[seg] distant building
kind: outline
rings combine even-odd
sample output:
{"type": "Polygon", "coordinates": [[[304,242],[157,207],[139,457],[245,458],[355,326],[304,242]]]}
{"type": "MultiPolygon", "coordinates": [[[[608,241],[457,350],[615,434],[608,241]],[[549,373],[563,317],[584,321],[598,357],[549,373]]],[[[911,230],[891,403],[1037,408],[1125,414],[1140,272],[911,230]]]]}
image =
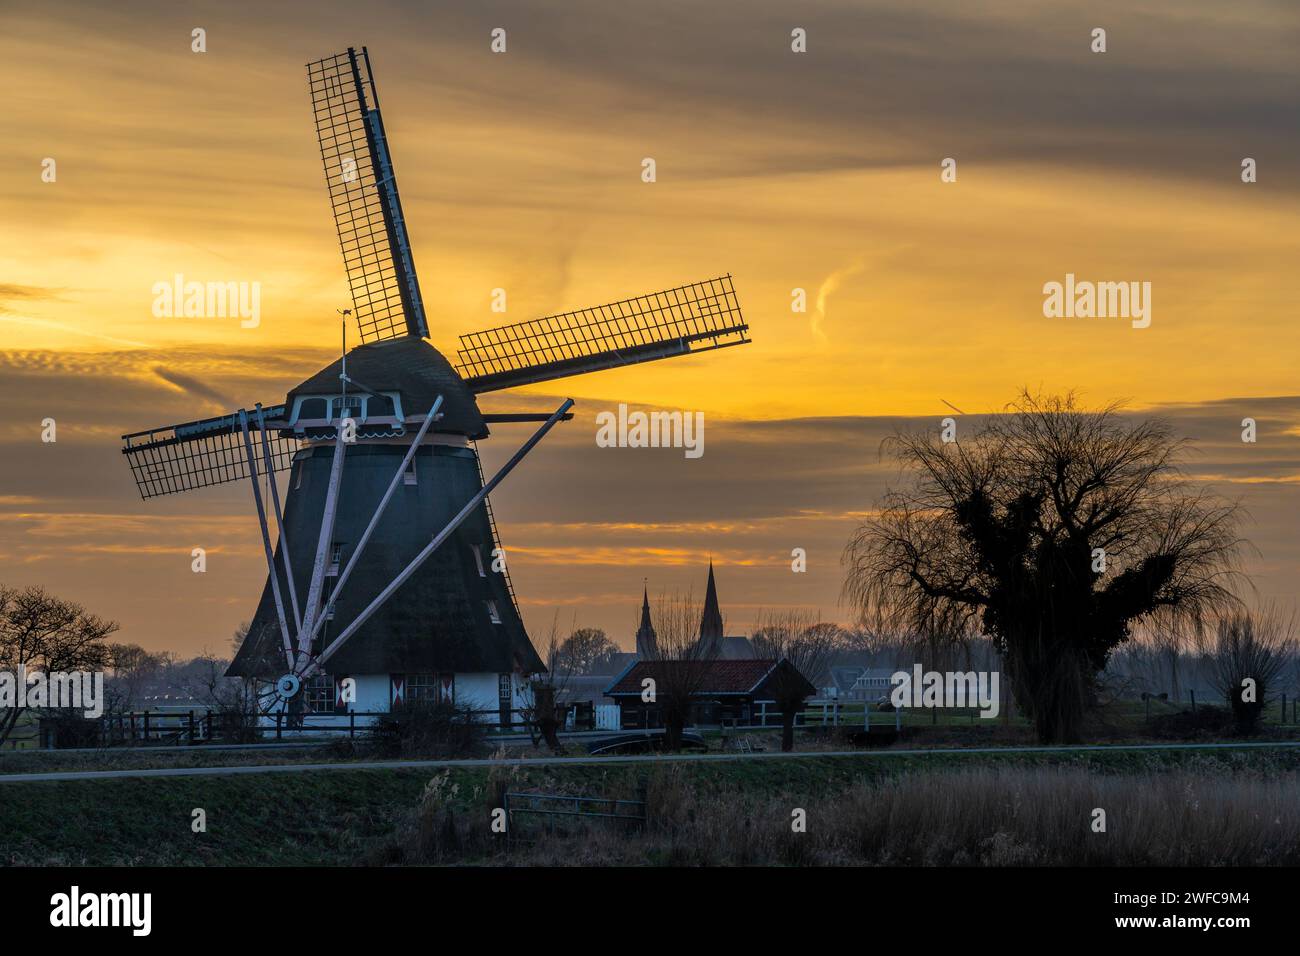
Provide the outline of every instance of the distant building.
{"type": "Polygon", "coordinates": [[[641,612],[641,621],[635,637],[636,657],[643,659],[650,659],[657,656],[657,638],[651,622],[647,588],[643,590],[643,604],[641,612]]]}
{"type": "Polygon", "coordinates": [[[756,659],[758,655],[750,638],[743,636],[728,636],[722,638],[718,643],[716,657],[725,660],[749,660],[756,659]]]}
{"type": "MultiPolygon", "coordinates": [[[[749,725],[757,718],[759,704],[766,703],[768,714],[774,710],[775,698],[772,688],[777,675],[794,669],[788,660],[727,660],[713,659],[681,661],[637,661],[605,689],[605,695],[619,704],[622,729],[643,729],[663,727],[662,710],[658,704],[643,701],[643,679],[662,680],[659,676],[664,668],[672,666],[699,668],[705,671],[692,695],[691,723],[697,726],[729,724],[749,725]]],[[[806,686],[806,697],[815,696],[816,690],[812,683],[794,671],[806,686]]]]}
{"type": "MultiPolygon", "coordinates": [[[[698,645],[693,654],[699,658],[734,660],[751,660],[757,658],[757,653],[749,637],[741,635],[726,635],[724,621],[720,608],[713,565],[710,561],[704,602],[698,636],[698,645]]],[[[659,657],[657,637],[652,622],[647,590],[643,590],[643,600],[640,623],[635,639],[635,658],[642,660],[653,660],[659,657]]]]}
{"type": "Polygon", "coordinates": [[[860,701],[876,701],[889,696],[893,688],[891,678],[894,670],[886,668],[870,668],[862,666],[833,666],[829,669],[831,686],[826,689],[830,696],[843,700],[860,701]]]}
{"type": "Polygon", "coordinates": [[[699,631],[700,657],[717,657],[718,646],[724,637],[724,626],[717,595],[713,565],[710,559],[705,599],[699,631]]]}

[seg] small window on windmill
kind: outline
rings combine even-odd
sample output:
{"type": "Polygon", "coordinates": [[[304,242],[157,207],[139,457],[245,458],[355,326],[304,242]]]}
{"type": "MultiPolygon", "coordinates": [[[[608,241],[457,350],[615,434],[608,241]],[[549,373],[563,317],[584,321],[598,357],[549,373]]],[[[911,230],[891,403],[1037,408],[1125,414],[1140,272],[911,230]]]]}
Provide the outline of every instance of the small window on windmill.
{"type": "Polygon", "coordinates": [[[324,420],[327,415],[327,403],[325,398],[305,398],[300,401],[296,421],[311,420],[324,420]]]}
{"type": "Polygon", "coordinates": [[[479,576],[486,578],[486,574],[483,563],[480,545],[474,543],[471,547],[479,576]]]}
{"type": "Polygon", "coordinates": [[[329,576],[337,576],[339,572],[343,550],[343,542],[332,542],[331,546],[329,562],[326,573],[329,576]]]}
{"type": "Polygon", "coordinates": [[[403,474],[404,485],[409,486],[414,486],[418,484],[417,480],[416,461],[413,455],[403,474]]]}
{"type": "Polygon", "coordinates": [[[310,712],[321,714],[335,713],[336,697],[333,676],[323,673],[318,673],[307,680],[304,690],[305,694],[305,702],[310,712]]]}
{"type": "Polygon", "coordinates": [[[408,675],[406,686],[406,702],[408,706],[412,706],[433,704],[437,702],[440,688],[440,683],[436,675],[426,674],[408,675]]]}
{"type": "Polygon", "coordinates": [[[503,623],[497,608],[496,602],[492,600],[487,600],[486,603],[489,616],[492,623],[497,624],[503,623]]]}
{"type": "Polygon", "coordinates": [[[349,417],[356,419],[361,419],[362,399],[357,396],[334,397],[331,401],[332,420],[339,420],[349,417]]]}

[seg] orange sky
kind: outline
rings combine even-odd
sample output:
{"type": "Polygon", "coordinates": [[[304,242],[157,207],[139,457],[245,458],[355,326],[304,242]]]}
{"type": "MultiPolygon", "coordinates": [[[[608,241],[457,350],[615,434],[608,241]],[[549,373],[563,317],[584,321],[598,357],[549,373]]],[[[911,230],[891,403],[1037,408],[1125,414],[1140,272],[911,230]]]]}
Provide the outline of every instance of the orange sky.
{"type": "MultiPolygon", "coordinates": [[[[303,63],[352,45],[369,45],[435,345],[452,355],[457,334],[731,272],[753,334],[753,345],[538,386],[484,402],[489,410],[539,407],[561,392],[577,399],[579,416],[493,498],[530,626],[536,631],[556,605],[628,643],[640,584],[699,587],[711,553],[737,627],[764,604],[804,604],[838,617],[838,548],[885,481],[874,447],[896,417],[996,410],[1024,384],[1172,412],[1209,451],[1202,465],[1255,500],[1279,546],[1258,559],[1266,589],[1285,594],[1293,574],[1298,438],[1294,264],[1300,260],[1295,9],[1276,4],[1088,5],[828,2],[802,6],[731,2],[708,4],[379,3],[54,5],[0,10],[5,133],[0,149],[0,388],[10,413],[0,419],[0,581],[41,582],[123,621],[123,638],[185,652],[220,646],[257,597],[259,541],[243,489],[216,489],[172,501],[138,502],[116,447],[119,434],[273,400],[330,359],[347,294],[310,115],[303,63]],[[622,402],[707,412],[707,453],[699,462],[593,449],[594,414],[622,402]],[[1044,319],[1042,285],[1065,277],[1152,283],[1152,327],[1137,331],[1124,320],[1044,319]],[[237,319],[155,319],[152,286],[182,272],[188,279],[261,283],[261,325],[242,330],[237,319]],[[232,560],[199,582],[188,573],[189,549],[198,543],[232,560]],[[789,550],[808,539],[819,557],[806,579],[789,574],[789,550]],[[1243,414],[1268,422],[1257,447],[1230,444],[1243,414]],[[38,442],[43,417],[60,421],[57,447],[38,442]],[[488,32],[507,28],[508,53],[490,54],[488,32]],[[808,29],[808,54],[789,52],[793,26],[808,29]],[[1089,32],[1107,28],[1109,52],[1091,54],[1089,32]],[[1240,182],[1240,160],[1258,160],[1259,183],[1240,182]],[[507,316],[488,310],[494,287],[508,291],[507,316]],[[957,183],[940,182],[939,162],[957,158],[957,183]],[[189,51],[193,27],[207,30],[207,53],[189,51]],[[807,290],[808,313],[790,311],[792,288],[807,290]],[[645,156],[656,158],[658,182],[640,182],[645,156]],[[57,182],[40,181],[45,157],[57,160],[57,182]]],[[[483,450],[489,465],[504,458],[524,434],[501,428],[483,450]]]]}

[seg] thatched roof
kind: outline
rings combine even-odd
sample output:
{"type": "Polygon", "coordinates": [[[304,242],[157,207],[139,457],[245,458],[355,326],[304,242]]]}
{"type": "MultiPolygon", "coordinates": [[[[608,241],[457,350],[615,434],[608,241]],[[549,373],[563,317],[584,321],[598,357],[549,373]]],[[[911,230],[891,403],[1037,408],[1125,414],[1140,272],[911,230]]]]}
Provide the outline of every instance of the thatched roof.
{"type": "MultiPolygon", "coordinates": [[[[347,372],[349,377],[375,391],[399,391],[402,396],[403,413],[409,415],[426,413],[438,395],[442,394],[444,399],[436,431],[458,434],[477,440],[487,436],[488,430],[471,391],[444,356],[426,341],[412,336],[359,346],[347,354],[347,372]]],[[[339,376],[342,365],[341,358],[288,392],[287,403],[290,408],[298,395],[336,395],[340,388],[339,376]]]]}

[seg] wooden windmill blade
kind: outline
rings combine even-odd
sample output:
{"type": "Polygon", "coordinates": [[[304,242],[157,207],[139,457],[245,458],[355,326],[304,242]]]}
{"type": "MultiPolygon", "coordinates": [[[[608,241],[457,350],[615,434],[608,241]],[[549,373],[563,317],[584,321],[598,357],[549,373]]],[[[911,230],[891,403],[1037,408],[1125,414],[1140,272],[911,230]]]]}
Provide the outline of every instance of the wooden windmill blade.
{"type": "Polygon", "coordinates": [[[476,393],[496,390],[746,343],[748,327],[743,318],[730,275],[590,308],[461,335],[456,370],[476,393]]]}
{"type": "MultiPolygon", "coordinates": [[[[250,478],[250,467],[242,434],[241,415],[236,412],[217,417],[156,428],[123,436],[122,454],[126,456],[142,500],[250,478]]],[[[272,471],[279,472],[289,468],[298,445],[296,439],[282,437],[279,428],[284,426],[285,405],[263,408],[262,442],[269,451],[272,471]]],[[[259,448],[252,465],[259,476],[266,473],[265,456],[259,448]]],[[[253,431],[261,428],[258,419],[248,418],[248,428],[253,431]]]]}
{"type": "Polygon", "coordinates": [[[369,59],[365,46],[359,54],[352,48],[306,65],[316,128],[333,213],[362,343],[369,343],[407,336],[427,337],[428,328],[369,59]]]}

